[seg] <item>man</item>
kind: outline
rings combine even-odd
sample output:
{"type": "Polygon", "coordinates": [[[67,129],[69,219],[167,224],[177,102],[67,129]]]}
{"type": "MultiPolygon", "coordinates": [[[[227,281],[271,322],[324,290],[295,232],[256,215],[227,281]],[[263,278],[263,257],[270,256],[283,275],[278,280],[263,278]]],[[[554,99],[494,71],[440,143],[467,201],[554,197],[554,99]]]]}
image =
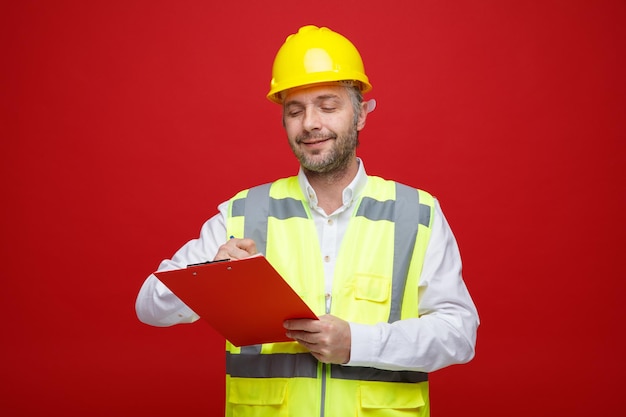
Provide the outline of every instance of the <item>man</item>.
{"type": "MultiPolygon", "coordinates": [[[[242,191],[219,206],[219,213],[204,223],[200,236],[184,245],[171,260],[164,260],[158,270],[183,268],[188,264],[221,259],[241,259],[261,252],[318,315],[320,320],[287,320],[284,324],[286,333],[294,342],[237,347],[227,342],[226,369],[226,416],[310,416],[343,417],[351,415],[424,416],[430,415],[428,373],[449,365],[468,362],[473,358],[478,321],[477,311],[463,281],[458,246],[436,199],[426,192],[366,174],[363,162],[356,155],[359,131],[363,130],[371,104],[363,101],[362,94],[372,89],[357,50],[347,38],[326,28],[306,26],[287,39],[275,58],[269,99],[283,106],[283,122],[291,148],[301,164],[298,175],[242,191]]],[[[137,298],[136,309],[140,321],[159,327],[196,321],[198,317],[152,275],[145,282],[137,298]]]]}

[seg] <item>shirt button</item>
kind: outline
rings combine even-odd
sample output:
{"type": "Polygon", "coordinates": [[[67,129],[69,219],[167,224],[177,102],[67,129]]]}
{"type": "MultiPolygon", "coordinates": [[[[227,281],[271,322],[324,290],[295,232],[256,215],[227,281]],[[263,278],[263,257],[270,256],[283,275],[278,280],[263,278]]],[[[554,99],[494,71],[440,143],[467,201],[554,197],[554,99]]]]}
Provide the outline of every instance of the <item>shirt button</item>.
{"type": "Polygon", "coordinates": [[[324,261],[325,262],[330,262],[330,256],[327,255],[323,257],[324,261]]]}
{"type": "Polygon", "coordinates": [[[327,224],[330,226],[332,226],[334,223],[333,219],[328,219],[327,224]]]}

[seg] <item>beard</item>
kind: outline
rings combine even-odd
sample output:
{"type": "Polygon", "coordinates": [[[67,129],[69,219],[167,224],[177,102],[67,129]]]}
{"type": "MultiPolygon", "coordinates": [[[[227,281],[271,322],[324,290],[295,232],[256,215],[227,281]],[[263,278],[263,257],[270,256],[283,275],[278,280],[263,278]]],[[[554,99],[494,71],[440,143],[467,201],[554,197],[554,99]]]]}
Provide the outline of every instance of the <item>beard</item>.
{"type": "Polygon", "coordinates": [[[290,145],[293,152],[299,161],[302,168],[306,171],[322,174],[328,174],[340,172],[346,169],[354,156],[356,148],[359,144],[358,137],[358,130],[354,124],[344,135],[338,135],[334,133],[330,135],[314,135],[306,133],[297,136],[294,143],[290,140],[290,145]],[[312,153],[303,152],[298,146],[303,140],[312,139],[317,138],[326,138],[333,141],[334,145],[322,156],[320,151],[312,153]]]}

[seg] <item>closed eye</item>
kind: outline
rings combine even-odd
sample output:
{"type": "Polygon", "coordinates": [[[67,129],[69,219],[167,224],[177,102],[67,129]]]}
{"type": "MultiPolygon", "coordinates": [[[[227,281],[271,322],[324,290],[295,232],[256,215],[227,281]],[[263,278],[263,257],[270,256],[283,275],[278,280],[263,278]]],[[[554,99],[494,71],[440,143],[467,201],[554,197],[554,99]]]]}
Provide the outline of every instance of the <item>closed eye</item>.
{"type": "Polygon", "coordinates": [[[301,113],[302,115],[302,110],[294,110],[292,111],[287,112],[287,113],[288,116],[293,118],[299,116],[301,113]]]}

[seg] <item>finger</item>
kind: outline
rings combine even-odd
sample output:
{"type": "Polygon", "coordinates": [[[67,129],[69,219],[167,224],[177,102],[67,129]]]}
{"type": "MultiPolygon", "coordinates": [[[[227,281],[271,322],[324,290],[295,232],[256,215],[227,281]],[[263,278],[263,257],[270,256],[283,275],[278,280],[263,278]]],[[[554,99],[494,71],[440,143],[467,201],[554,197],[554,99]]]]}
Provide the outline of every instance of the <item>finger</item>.
{"type": "Polygon", "coordinates": [[[291,331],[291,330],[286,332],[286,336],[298,342],[308,342],[307,337],[307,332],[299,331],[291,331]]]}
{"type": "Polygon", "coordinates": [[[222,260],[237,259],[241,259],[250,255],[243,250],[237,248],[233,246],[222,245],[219,249],[213,260],[215,261],[222,260]]]}
{"type": "Polygon", "coordinates": [[[295,331],[299,331],[311,333],[316,333],[320,332],[319,324],[319,320],[309,319],[290,319],[284,321],[283,325],[286,329],[295,331]]]}
{"type": "Polygon", "coordinates": [[[221,246],[218,251],[213,260],[213,261],[226,260],[231,258],[231,256],[229,254],[227,249],[223,246],[221,246]]]}
{"type": "Polygon", "coordinates": [[[244,251],[250,255],[253,255],[257,253],[257,249],[254,240],[248,238],[240,239],[233,238],[228,243],[232,242],[235,246],[237,248],[244,251]]]}
{"type": "Polygon", "coordinates": [[[244,239],[231,238],[227,242],[220,246],[214,260],[235,259],[243,259],[248,257],[257,253],[255,242],[251,239],[244,239]]]}
{"type": "Polygon", "coordinates": [[[252,255],[251,254],[245,250],[237,247],[232,247],[234,248],[229,248],[228,253],[230,258],[233,259],[243,259],[248,257],[252,255]]]}
{"type": "Polygon", "coordinates": [[[304,347],[312,353],[317,353],[318,348],[316,343],[308,341],[302,338],[295,338],[294,340],[299,344],[304,347]]]}

